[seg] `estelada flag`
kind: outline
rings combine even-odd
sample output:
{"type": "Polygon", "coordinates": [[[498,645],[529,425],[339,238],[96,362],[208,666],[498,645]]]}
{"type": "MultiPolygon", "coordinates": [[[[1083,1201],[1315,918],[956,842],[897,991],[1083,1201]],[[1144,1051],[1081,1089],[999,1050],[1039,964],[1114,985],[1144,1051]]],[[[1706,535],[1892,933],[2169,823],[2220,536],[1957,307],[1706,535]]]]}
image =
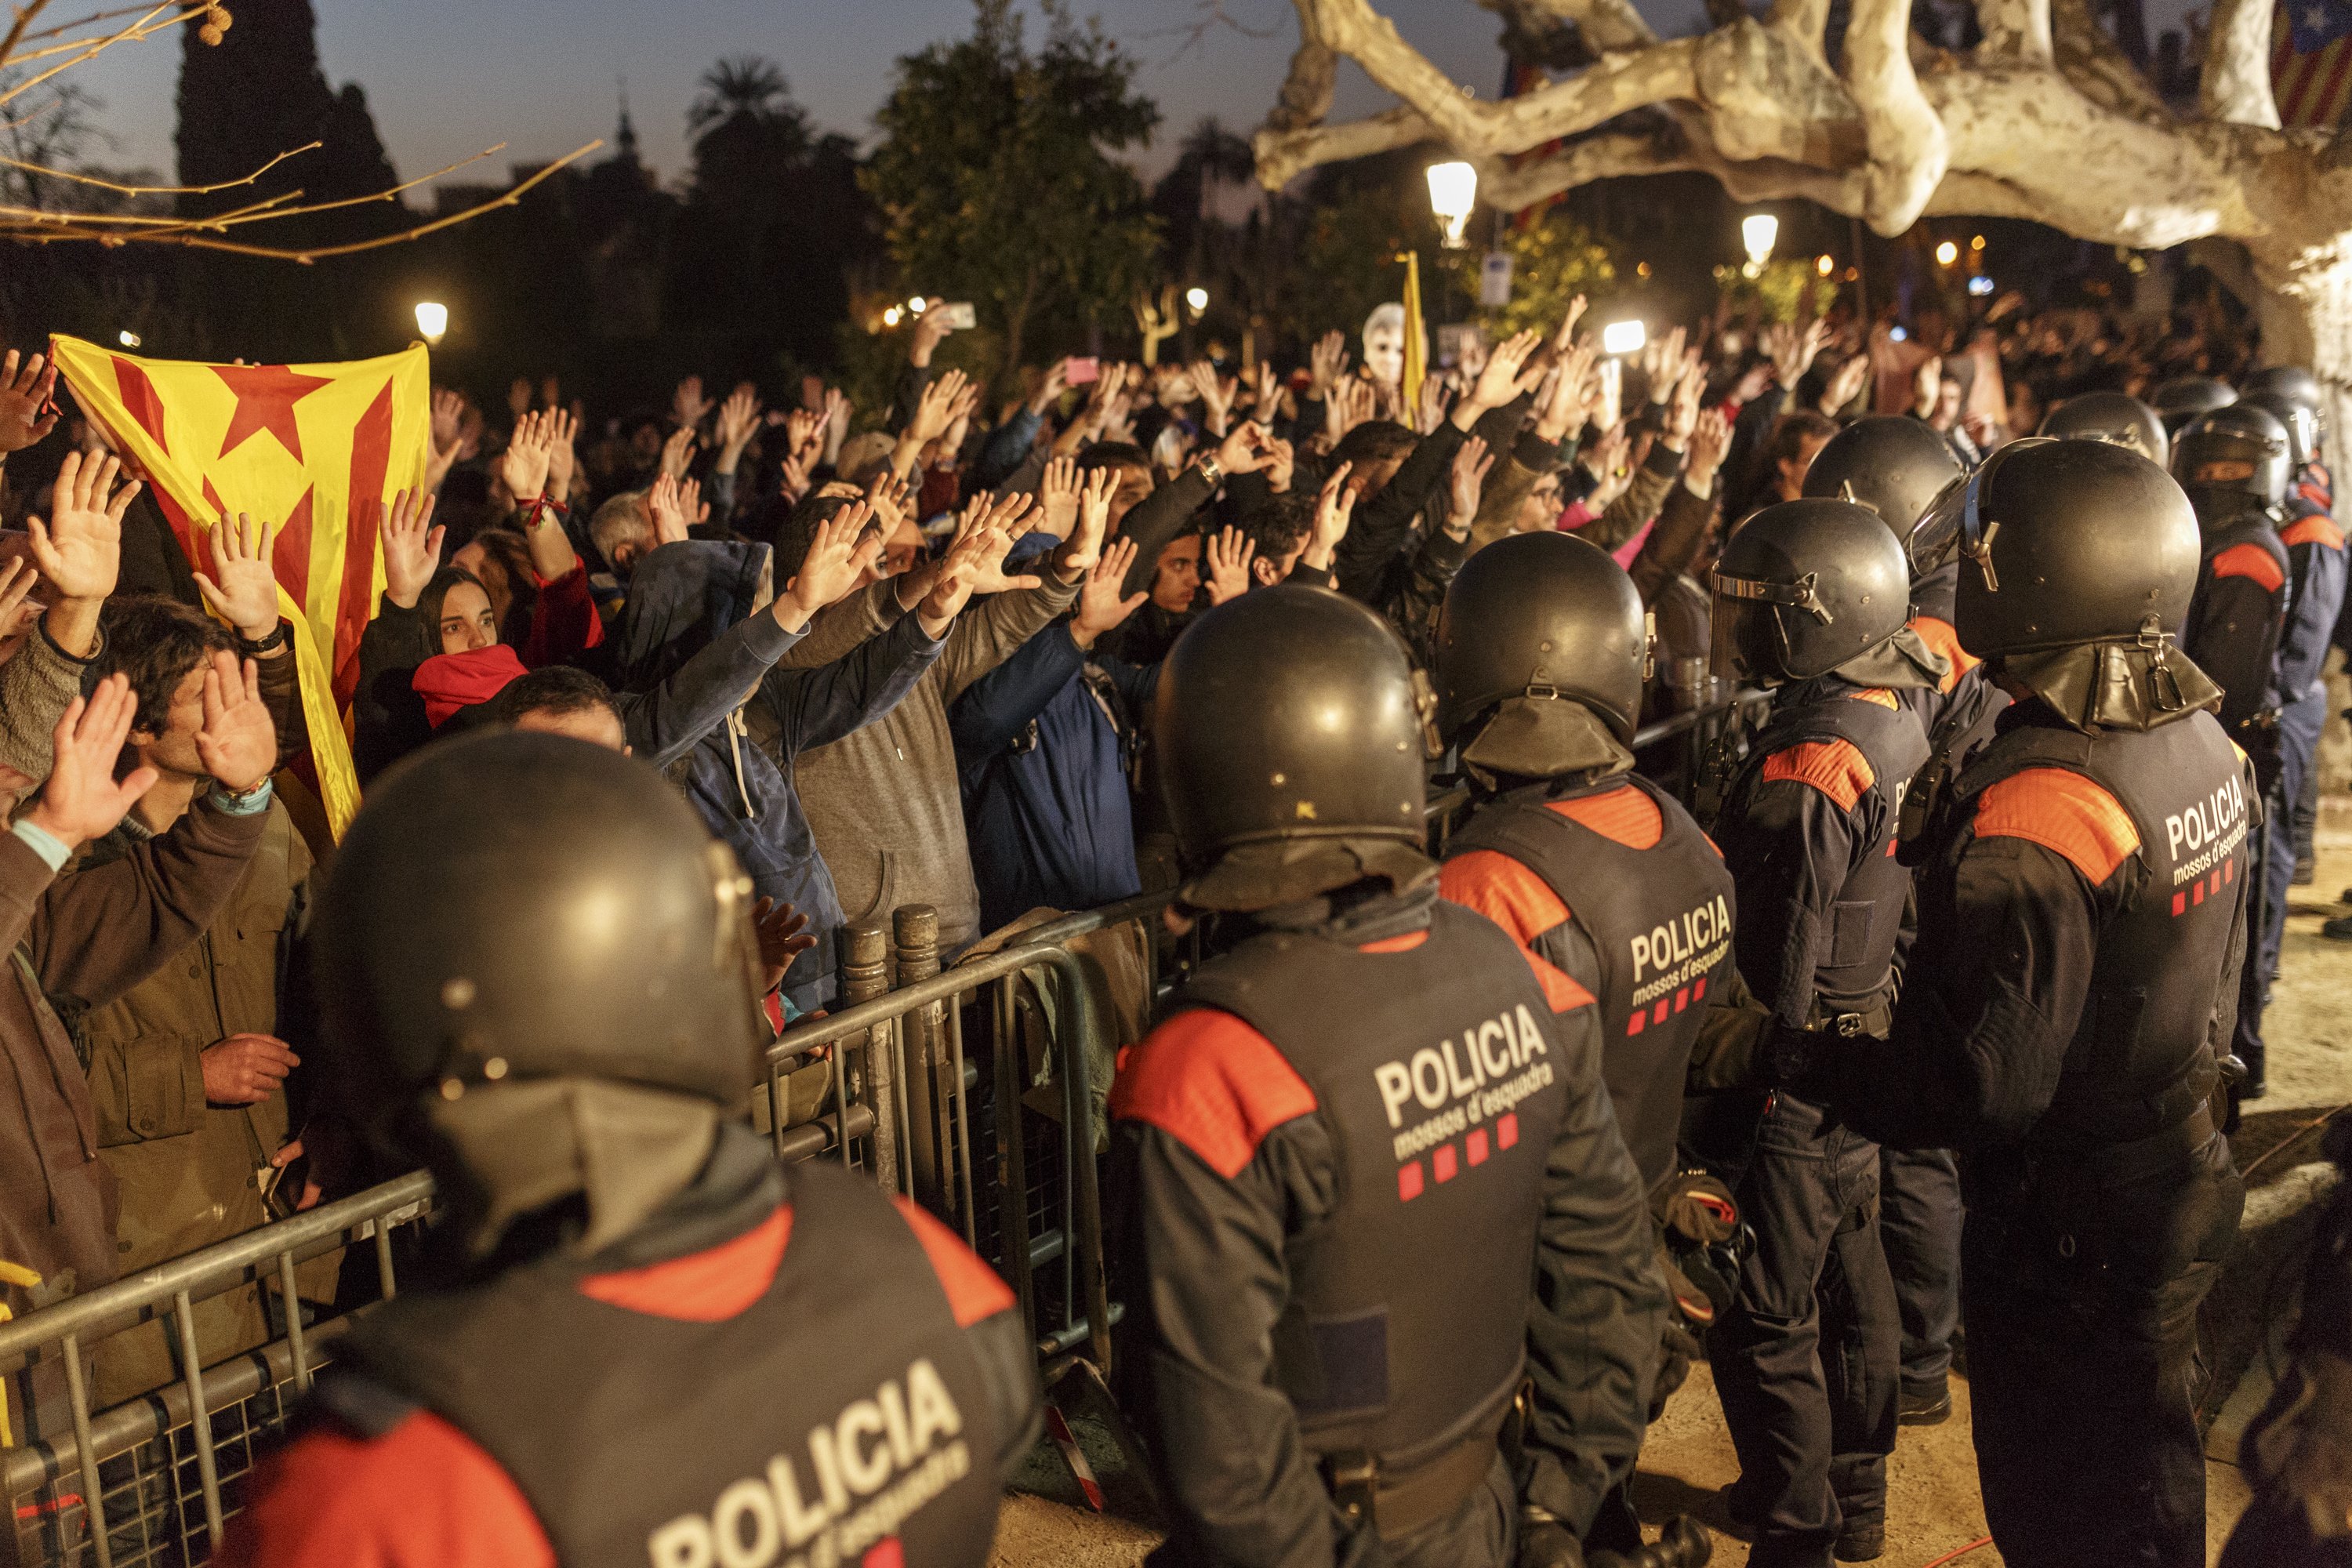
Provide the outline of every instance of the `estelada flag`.
{"type": "Polygon", "coordinates": [[[357,685],[359,637],[375,608],[382,580],[376,543],[379,512],[399,490],[422,488],[428,458],[430,387],[427,352],[421,344],[392,355],[352,363],[257,366],[144,359],[68,337],[52,337],[52,358],[84,410],[121,451],[144,469],[161,509],[191,563],[202,569],[211,558],[200,536],[221,520],[243,513],[280,525],[273,554],[283,612],[293,626],[303,703],[321,803],[338,837],[358,808],[359,792],[341,714],[357,685]]]}

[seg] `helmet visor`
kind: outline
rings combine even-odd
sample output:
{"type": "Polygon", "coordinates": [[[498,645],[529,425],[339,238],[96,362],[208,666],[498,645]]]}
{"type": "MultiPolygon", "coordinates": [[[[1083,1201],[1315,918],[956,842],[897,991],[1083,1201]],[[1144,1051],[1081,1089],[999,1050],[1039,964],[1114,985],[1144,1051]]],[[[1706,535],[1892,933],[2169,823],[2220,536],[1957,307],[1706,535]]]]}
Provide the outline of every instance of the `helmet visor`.
{"type": "Polygon", "coordinates": [[[1957,554],[1965,538],[1972,536],[1977,521],[1977,507],[1981,470],[1952,479],[1920,515],[1905,544],[1914,582],[1948,563],[1957,554]]]}

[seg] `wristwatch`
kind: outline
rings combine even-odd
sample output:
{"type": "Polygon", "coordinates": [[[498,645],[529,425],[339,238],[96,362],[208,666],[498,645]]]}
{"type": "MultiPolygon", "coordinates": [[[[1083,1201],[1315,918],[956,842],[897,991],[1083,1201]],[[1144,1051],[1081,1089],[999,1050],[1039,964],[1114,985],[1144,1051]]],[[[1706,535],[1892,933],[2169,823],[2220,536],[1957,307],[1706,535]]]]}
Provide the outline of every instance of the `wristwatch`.
{"type": "Polygon", "coordinates": [[[289,639],[288,624],[281,618],[268,636],[258,640],[249,640],[237,633],[236,638],[240,653],[248,656],[257,656],[275,651],[287,646],[289,639]]]}
{"type": "Polygon", "coordinates": [[[1224,473],[1213,452],[1204,452],[1195,460],[1195,466],[1213,489],[1222,484],[1224,473]]]}

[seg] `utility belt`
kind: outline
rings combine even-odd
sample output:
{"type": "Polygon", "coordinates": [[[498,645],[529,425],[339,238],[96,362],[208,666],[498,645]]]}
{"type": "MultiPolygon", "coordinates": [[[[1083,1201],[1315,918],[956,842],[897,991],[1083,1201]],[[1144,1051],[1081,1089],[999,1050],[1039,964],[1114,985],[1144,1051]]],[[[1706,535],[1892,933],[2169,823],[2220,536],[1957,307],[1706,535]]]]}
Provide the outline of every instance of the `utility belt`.
{"type": "Polygon", "coordinates": [[[2177,1121],[2145,1136],[2120,1142],[2088,1141],[2065,1132],[2033,1136],[2029,1143],[2039,1162],[2063,1162],[2072,1179],[2091,1184],[2136,1181],[2177,1164],[2205,1148],[2217,1130],[2210,1100],[2200,1097],[2177,1121]]]}
{"type": "Polygon", "coordinates": [[[1335,1504],[1352,1524],[1369,1518],[1382,1541],[1396,1541],[1452,1516],[1485,1483],[1499,1450],[1498,1432],[1486,1431],[1472,1436],[1409,1469],[1385,1470],[1379,1457],[1360,1448],[1338,1450],[1321,1455],[1320,1470],[1335,1504]]]}
{"type": "Polygon", "coordinates": [[[1867,1036],[1884,1040],[1890,1034],[1895,1008],[1895,997],[1891,991],[1857,1009],[1851,1006],[1841,1007],[1825,1003],[1817,994],[1811,1016],[1802,1027],[1806,1033],[1832,1035],[1847,1038],[1867,1036]]]}

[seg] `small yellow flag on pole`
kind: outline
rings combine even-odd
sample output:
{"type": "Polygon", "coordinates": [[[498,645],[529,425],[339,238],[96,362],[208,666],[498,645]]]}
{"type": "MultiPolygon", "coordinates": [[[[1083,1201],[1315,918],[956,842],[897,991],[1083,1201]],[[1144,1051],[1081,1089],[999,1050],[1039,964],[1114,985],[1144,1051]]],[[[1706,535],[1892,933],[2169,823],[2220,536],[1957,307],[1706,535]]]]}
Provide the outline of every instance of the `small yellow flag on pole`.
{"type": "Polygon", "coordinates": [[[66,336],[52,337],[53,360],[82,407],[122,455],[144,471],[161,510],[191,563],[201,570],[209,561],[204,537],[218,521],[243,513],[279,525],[273,558],[283,613],[291,623],[312,763],[329,824],[339,837],[358,808],[359,790],[341,714],[357,685],[359,637],[376,608],[382,576],[376,546],[380,512],[397,491],[423,487],[429,448],[429,365],[424,346],[362,362],[259,366],[143,359],[66,336]]]}
{"type": "Polygon", "coordinates": [[[1403,256],[1407,268],[1403,303],[1405,316],[1403,364],[1401,384],[1406,423],[1412,423],[1418,418],[1422,386],[1427,372],[1427,342],[1423,308],[1417,251],[1409,251],[1403,256]]]}

